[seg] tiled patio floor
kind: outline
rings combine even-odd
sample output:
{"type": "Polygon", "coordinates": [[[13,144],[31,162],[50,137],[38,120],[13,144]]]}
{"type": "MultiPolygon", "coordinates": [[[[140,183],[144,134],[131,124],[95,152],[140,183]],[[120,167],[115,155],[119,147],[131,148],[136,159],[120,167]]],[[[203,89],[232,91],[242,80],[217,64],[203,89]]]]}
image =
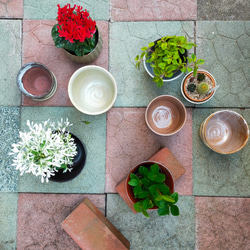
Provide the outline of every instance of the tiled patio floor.
{"type": "Polygon", "coordinates": [[[130,0],[70,0],[71,4],[79,4],[90,11],[90,15],[96,20],[103,37],[103,48],[101,54],[93,64],[103,67],[111,72],[118,84],[118,95],[114,107],[104,115],[90,116],[81,113],[72,106],[67,94],[68,81],[73,72],[82,66],[68,60],[61,51],[54,46],[50,33],[52,26],[55,22],[58,1],[61,5],[67,4],[67,0],[0,0],[0,85],[2,91],[0,95],[0,250],[16,250],[63,250],[80,249],[59,225],[73,209],[87,196],[121,232],[130,241],[132,250],[195,249],[199,250],[230,249],[249,250],[250,244],[250,143],[239,153],[227,156],[217,154],[204,146],[199,136],[199,126],[206,117],[217,110],[232,109],[243,115],[249,124],[250,116],[250,2],[246,0],[231,1],[175,0],[138,1],[130,0]],[[54,183],[42,184],[39,179],[31,175],[21,176],[11,166],[11,159],[8,153],[13,142],[17,141],[19,129],[25,130],[27,119],[40,122],[49,118],[56,120],[67,117],[73,124],[71,131],[83,141],[87,150],[87,161],[84,169],[78,177],[66,183],[54,183]],[[139,72],[135,67],[134,59],[141,47],[149,42],[167,34],[187,35],[188,39],[196,42],[198,46],[195,51],[198,57],[206,60],[204,67],[214,75],[220,87],[211,101],[201,106],[190,105],[181,95],[180,86],[181,78],[158,89],[143,68],[139,72]],[[150,219],[133,213],[117,193],[115,187],[135,164],[148,159],[162,147],[167,147],[184,167],[187,172],[176,181],[176,190],[180,195],[179,205],[181,213],[179,217],[159,217],[154,213],[150,213],[150,219]],[[187,123],[178,134],[168,137],[163,137],[153,134],[146,125],[144,117],[145,108],[152,99],[160,94],[168,94],[179,98],[187,108],[188,116],[187,123]],[[16,85],[16,75],[23,64],[34,61],[43,63],[54,72],[58,82],[58,88],[55,94],[49,101],[35,102],[21,95],[16,85]]]}

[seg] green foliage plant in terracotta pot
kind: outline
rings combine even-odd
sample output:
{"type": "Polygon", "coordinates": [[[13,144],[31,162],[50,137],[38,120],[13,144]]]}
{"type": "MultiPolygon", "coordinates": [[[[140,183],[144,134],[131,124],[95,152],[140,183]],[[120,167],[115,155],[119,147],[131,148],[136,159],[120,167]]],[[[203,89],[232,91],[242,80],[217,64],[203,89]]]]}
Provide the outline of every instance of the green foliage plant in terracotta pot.
{"type": "Polygon", "coordinates": [[[21,175],[25,173],[30,173],[41,178],[41,182],[52,180],[57,181],[66,181],[72,179],[78,175],[84,166],[86,155],[84,146],[78,138],[66,130],[71,125],[67,118],[65,121],[62,119],[56,123],[49,120],[45,121],[42,123],[33,123],[28,120],[27,123],[29,130],[28,132],[19,132],[20,141],[17,143],[12,144],[12,149],[9,155],[13,155],[13,162],[12,166],[16,166],[16,170],[19,170],[21,175]],[[60,175],[64,178],[59,179],[60,175]]]}
{"type": "Polygon", "coordinates": [[[88,63],[94,61],[99,55],[101,51],[102,47],[102,38],[101,34],[96,25],[96,23],[89,15],[88,11],[82,7],[77,5],[72,6],[68,4],[61,8],[58,3],[58,12],[57,21],[58,23],[53,26],[51,33],[53,39],[57,48],[63,48],[68,58],[76,62],[83,63],[88,63]]]}
{"type": "Polygon", "coordinates": [[[126,189],[128,197],[133,204],[135,211],[140,212],[147,217],[149,217],[147,210],[157,210],[159,216],[169,215],[170,213],[175,216],[179,216],[179,209],[176,204],[178,200],[178,193],[174,192],[174,181],[172,175],[166,167],[159,163],[151,161],[147,161],[139,164],[132,170],[127,178],[126,183],[126,189]]]}
{"type": "Polygon", "coordinates": [[[187,37],[181,36],[166,36],[153,42],[151,42],[146,46],[141,48],[142,52],[139,56],[138,54],[135,59],[136,63],[136,67],[139,68],[142,61],[144,64],[144,66],[148,74],[152,77],[154,82],[155,82],[159,88],[163,85],[163,82],[169,82],[174,80],[180,77],[182,73],[194,71],[195,75],[199,65],[203,65],[204,61],[203,59],[197,59],[193,53],[190,58],[187,55],[187,51],[191,49],[197,45],[192,42],[187,42],[187,37]]]}

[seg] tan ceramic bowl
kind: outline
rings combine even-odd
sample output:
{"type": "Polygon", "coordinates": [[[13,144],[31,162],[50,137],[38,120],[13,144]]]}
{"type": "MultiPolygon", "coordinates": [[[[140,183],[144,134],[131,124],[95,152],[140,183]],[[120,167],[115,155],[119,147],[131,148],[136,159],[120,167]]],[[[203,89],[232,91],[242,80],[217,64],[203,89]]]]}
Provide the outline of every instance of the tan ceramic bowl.
{"type": "Polygon", "coordinates": [[[159,135],[166,136],[172,135],[180,131],[186,122],[187,116],[186,110],[184,104],[175,97],[168,95],[163,95],[157,97],[151,101],[147,107],[145,115],[146,122],[149,128],[155,133],[159,135]]]}
{"type": "Polygon", "coordinates": [[[68,87],[68,92],[70,100],[77,109],[83,113],[90,115],[96,115],[104,113],[108,111],[113,105],[116,99],[117,95],[117,85],[115,80],[111,73],[101,67],[92,65],[90,66],[85,66],[79,69],[71,76],[68,87]]]}
{"type": "Polygon", "coordinates": [[[218,111],[212,114],[201,124],[200,131],[200,135],[203,142],[207,146],[216,152],[223,154],[231,154],[237,152],[243,148],[246,144],[248,140],[249,136],[249,128],[247,123],[245,119],[239,114],[233,111],[229,110],[221,110],[223,111],[218,111]]]}

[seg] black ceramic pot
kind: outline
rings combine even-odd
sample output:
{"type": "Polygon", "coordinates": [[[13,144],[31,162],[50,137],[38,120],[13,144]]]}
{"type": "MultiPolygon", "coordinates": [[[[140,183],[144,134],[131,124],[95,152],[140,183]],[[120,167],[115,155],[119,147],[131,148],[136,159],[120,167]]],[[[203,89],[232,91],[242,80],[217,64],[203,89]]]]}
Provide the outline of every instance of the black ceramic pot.
{"type": "Polygon", "coordinates": [[[80,174],[80,173],[84,167],[86,160],[86,151],[85,147],[78,137],[77,137],[71,133],[70,133],[77,147],[77,155],[74,157],[73,162],[72,170],[65,173],[63,173],[63,170],[59,170],[59,171],[55,173],[55,175],[50,177],[49,180],[57,182],[63,182],[71,180],[80,174]]]}

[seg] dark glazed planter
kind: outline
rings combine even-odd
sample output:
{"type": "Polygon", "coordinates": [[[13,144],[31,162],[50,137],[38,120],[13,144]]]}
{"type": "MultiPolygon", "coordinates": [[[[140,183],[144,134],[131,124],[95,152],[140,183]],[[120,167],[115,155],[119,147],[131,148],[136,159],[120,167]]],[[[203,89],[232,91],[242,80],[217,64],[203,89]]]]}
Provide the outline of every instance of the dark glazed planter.
{"type": "Polygon", "coordinates": [[[46,100],[50,98],[54,95],[55,92],[57,87],[57,83],[56,79],[54,75],[48,68],[41,64],[39,63],[33,62],[25,65],[21,68],[17,76],[17,83],[18,87],[23,94],[28,97],[34,100],[38,101],[42,101],[46,100]]]}
{"type": "Polygon", "coordinates": [[[84,167],[86,160],[86,151],[85,147],[78,137],[77,137],[71,133],[70,133],[76,144],[77,148],[77,154],[74,158],[73,163],[73,167],[71,171],[70,172],[68,171],[65,173],[63,173],[63,170],[60,170],[54,174],[56,175],[49,178],[49,180],[57,182],[65,182],[73,179],[78,175],[79,175],[82,170],[84,167]]]}
{"type": "MultiPolygon", "coordinates": [[[[170,188],[170,192],[173,193],[174,193],[174,180],[172,175],[170,171],[165,166],[160,163],[153,161],[145,161],[138,164],[138,165],[131,170],[126,180],[125,185],[126,193],[129,199],[132,203],[133,205],[141,199],[134,198],[133,187],[128,184],[128,183],[130,179],[130,174],[132,173],[136,173],[138,170],[140,166],[150,167],[151,165],[155,164],[155,163],[159,165],[160,170],[166,177],[165,184],[170,188]]],[[[159,208],[155,206],[152,208],[147,210],[156,210],[159,208]]]]}
{"type": "Polygon", "coordinates": [[[66,56],[71,60],[78,63],[86,64],[92,62],[97,59],[97,58],[101,52],[102,48],[103,41],[102,38],[101,33],[99,31],[97,26],[96,25],[96,29],[97,41],[96,46],[93,51],[85,55],[80,57],[71,53],[68,51],[64,49],[63,50],[66,56]]]}

